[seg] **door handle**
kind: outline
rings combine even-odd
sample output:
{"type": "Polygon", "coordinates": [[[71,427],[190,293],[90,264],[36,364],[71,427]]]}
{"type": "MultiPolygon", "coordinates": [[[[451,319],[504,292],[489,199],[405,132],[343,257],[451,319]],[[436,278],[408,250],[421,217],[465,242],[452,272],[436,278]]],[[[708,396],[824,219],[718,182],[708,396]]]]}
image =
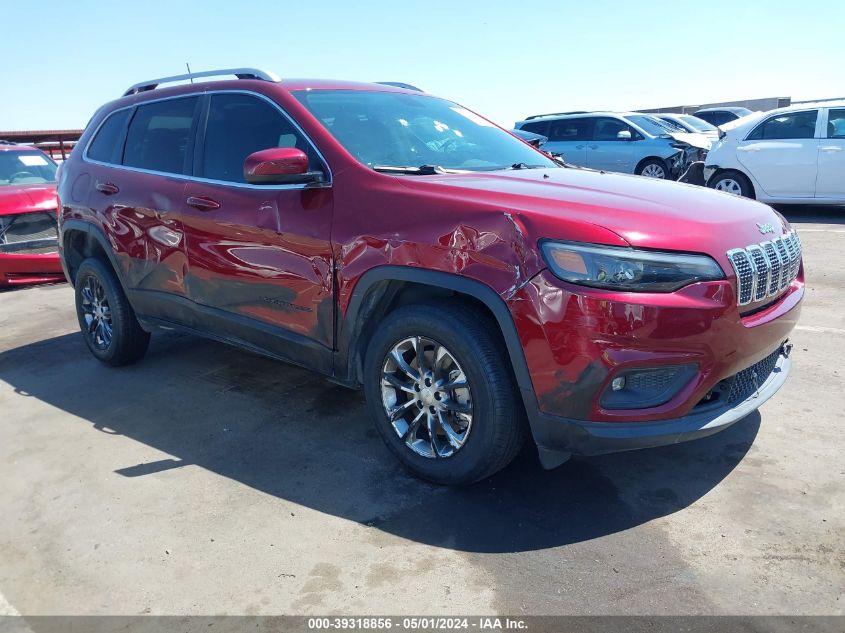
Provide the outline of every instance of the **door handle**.
{"type": "Polygon", "coordinates": [[[97,190],[106,195],[111,195],[115,194],[119,192],[119,187],[109,181],[104,183],[97,183],[96,188],[97,190]]]}
{"type": "Polygon", "coordinates": [[[584,148],[585,147],[582,143],[581,145],[576,145],[575,148],[576,149],[580,150],[584,148]]]}
{"type": "Polygon", "coordinates": [[[598,146],[596,145],[588,145],[589,149],[594,149],[592,150],[598,149],[598,146]]]}
{"type": "Polygon", "coordinates": [[[820,149],[821,151],[830,152],[838,152],[843,150],[843,148],[839,146],[828,146],[826,147],[821,147],[820,149]]]}
{"type": "Polygon", "coordinates": [[[190,196],[186,201],[188,205],[202,211],[208,211],[215,210],[220,208],[220,203],[210,198],[198,196],[190,196]]]}

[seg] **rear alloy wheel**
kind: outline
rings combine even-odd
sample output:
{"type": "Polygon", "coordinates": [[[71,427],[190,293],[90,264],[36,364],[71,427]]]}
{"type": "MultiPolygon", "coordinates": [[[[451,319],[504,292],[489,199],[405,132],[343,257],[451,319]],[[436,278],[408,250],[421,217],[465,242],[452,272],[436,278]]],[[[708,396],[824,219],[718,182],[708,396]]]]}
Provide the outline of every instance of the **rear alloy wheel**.
{"type": "Polygon", "coordinates": [[[128,365],[137,361],[145,354],[149,343],[150,335],[142,329],[127,299],[119,282],[110,267],[99,259],[89,258],[82,262],[75,276],[76,309],[81,332],[90,351],[101,362],[114,366],[128,365]]]}
{"type": "Polygon", "coordinates": [[[441,484],[469,484],[484,478],[503,468],[514,458],[524,442],[526,431],[525,416],[504,342],[493,317],[474,307],[457,301],[446,307],[429,304],[405,306],[389,314],[380,324],[369,344],[364,367],[364,387],[369,412],[381,437],[404,466],[419,477],[441,484]]]}
{"type": "Polygon", "coordinates": [[[664,162],[658,159],[650,159],[643,162],[638,169],[637,174],[642,176],[659,179],[667,179],[669,178],[667,169],[664,162]]]}
{"type": "Polygon", "coordinates": [[[747,178],[741,174],[734,172],[725,172],[714,177],[708,184],[713,189],[745,197],[753,198],[752,188],[747,178]]]}

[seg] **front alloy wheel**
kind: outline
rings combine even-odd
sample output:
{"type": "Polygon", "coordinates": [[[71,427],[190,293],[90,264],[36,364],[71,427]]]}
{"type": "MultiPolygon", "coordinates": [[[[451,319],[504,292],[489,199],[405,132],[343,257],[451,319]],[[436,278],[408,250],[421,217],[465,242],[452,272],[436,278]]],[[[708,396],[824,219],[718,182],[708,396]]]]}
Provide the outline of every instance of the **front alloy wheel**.
{"type": "Polygon", "coordinates": [[[421,456],[434,459],[450,457],[463,447],[472,428],[473,410],[471,390],[465,373],[451,352],[435,340],[423,336],[403,339],[392,347],[383,362],[381,388],[382,404],[394,430],[408,448],[421,456]]]}

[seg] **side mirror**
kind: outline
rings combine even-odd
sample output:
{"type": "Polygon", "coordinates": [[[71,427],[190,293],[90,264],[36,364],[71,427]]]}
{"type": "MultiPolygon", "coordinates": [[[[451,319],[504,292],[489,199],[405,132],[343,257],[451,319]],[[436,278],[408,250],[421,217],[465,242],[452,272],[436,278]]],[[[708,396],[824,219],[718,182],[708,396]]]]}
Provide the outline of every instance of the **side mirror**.
{"type": "Polygon", "coordinates": [[[622,140],[630,141],[633,140],[632,133],[628,130],[622,130],[617,133],[617,139],[622,140]]]}
{"type": "Polygon", "coordinates": [[[308,158],[304,152],[296,148],[271,148],[251,153],[244,161],[244,177],[246,182],[254,184],[304,184],[321,181],[323,176],[322,171],[308,171],[308,158]]]}

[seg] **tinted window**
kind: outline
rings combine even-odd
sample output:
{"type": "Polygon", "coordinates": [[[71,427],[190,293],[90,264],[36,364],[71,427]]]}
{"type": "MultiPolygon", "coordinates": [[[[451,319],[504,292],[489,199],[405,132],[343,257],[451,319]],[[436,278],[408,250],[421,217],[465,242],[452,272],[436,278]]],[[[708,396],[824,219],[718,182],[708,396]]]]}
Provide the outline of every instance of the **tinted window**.
{"type": "Polygon", "coordinates": [[[593,119],[589,118],[574,118],[572,119],[561,119],[552,122],[549,132],[549,137],[550,141],[580,141],[589,140],[591,133],[593,119]]]}
{"type": "Polygon", "coordinates": [[[839,109],[829,111],[827,138],[845,139],[845,109],[839,109]]]}
{"type": "Polygon", "coordinates": [[[520,129],[525,131],[544,136],[548,136],[548,131],[549,121],[537,121],[523,124],[520,129]]]}
{"type": "Polygon", "coordinates": [[[715,126],[721,125],[737,118],[729,113],[719,111],[721,112],[709,112],[697,113],[695,116],[708,122],[715,126]]]}
{"type": "Polygon", "coordinates": [[[109,163],[120,163],[120,156],[123,144],[125,127],[132,110],[128,108],[114,113],[108,117],[100,127],[88,149],[88,157],[94,160],[109,163]]]}
{"type": "Polygon", "coordinates": [[[793,139],[808,139],[814,137],[818,115],[818,110],[804,112],[797,112],[773,116],[757,126],[747,138],[747,140],[793,139]]]}
{"type": "Polygon", "coordinates": [[[233,182],[245,182],[243,170],[245,158],[254,152],[275,147],[297,148],[308,154],[310,169],[323,169],[315,165],[317,158],[311,146],[284,115],[274,106],[260,98],[242,94],[216,94],[211,97],[210,110],[205,134],[200,176],[211,179],[233,182]]]}
{"type": "Polygon", "coordinates": [[[620,140],[617,135],[622,131],[629,131],[633,138],[635,133],[633,129],[625,123],[617,119],[611,118],[598,118],[596,122],[593,136],[593,140],[602,141],[606,141],[610,140],[615,141],[620,140]]]}
{"type": "Polygon", "coordinates": [[[188,173],[187,159],[190,136],[194,115],[199,97],[191,97],[161,101],[139,106],[129,126],[124,154],[123,165],[170,173],[188,173]]]}

